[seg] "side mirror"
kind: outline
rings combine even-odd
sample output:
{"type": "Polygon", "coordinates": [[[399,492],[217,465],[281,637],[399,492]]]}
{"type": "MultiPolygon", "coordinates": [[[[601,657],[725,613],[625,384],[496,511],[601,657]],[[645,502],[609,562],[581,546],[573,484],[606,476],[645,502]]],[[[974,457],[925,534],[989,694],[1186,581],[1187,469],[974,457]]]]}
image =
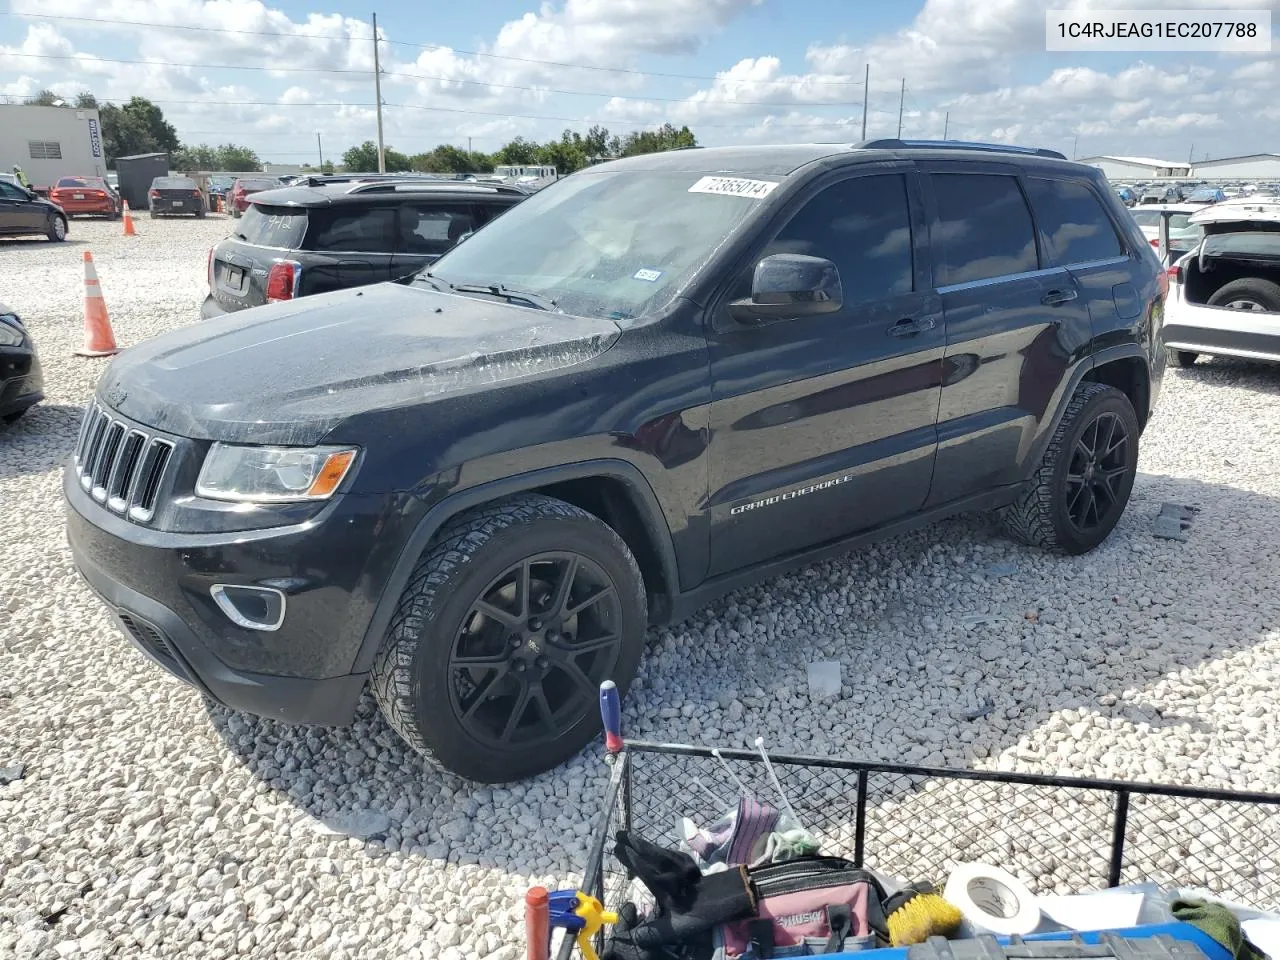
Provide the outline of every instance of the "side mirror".
{"type": "Polygon", "coordinates": [[[836,312],[842,307],[842,286],[837,267],[828,259],[796,254],[777,254],[761,259],[754,268],[751,298],[732,302],[729,306],[731,316],[740,323],[752,325],[778,319],[788,319],[836,312]]]}

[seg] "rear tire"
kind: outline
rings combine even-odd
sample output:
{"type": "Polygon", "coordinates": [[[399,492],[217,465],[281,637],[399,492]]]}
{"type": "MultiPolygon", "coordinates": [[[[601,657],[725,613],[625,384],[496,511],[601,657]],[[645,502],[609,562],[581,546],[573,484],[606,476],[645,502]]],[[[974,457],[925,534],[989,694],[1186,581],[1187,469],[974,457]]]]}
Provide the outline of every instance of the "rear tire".
{"type": "Polygon", "coordinates": [[[1227,283],[1212,294],[1207,301],[1209,305],[1256,312],[1280,312],[1280,284],[1254,277],[1246,277],[1227,283]]]}
{"type": "Polygon", "coordinates": [[[470,511],[450,522],[423,554],[405,588],[373,668],[373,692],[385,717],[409,745],[431,762],[469,779],[491,783],[515,781],[549,770],[578,752],[599,733],[598,684],[612,678],[624,694],[638,667],[648,625],[642,574],[626,544],[611,527],[577,506],[542,495],[522,495],[470,511]]]}
{"type": "Polygon", "coordinates": [[[66,240],[68,229],[68,224],[66,219],[58,214],[50,216],[47,226],[46,235],[49,240],[53,242],[62,242],[66,240]]]}
{"type": "Polygon", "coordinates": [[[1195,364],[1200,354],[1194,351],[1178,350],[1170,348],[1166,350],[1167,361],[1170,366],[1181,368],[1190,367],[1195,364]]]}
{"type": "Polygon", "coordinates": [[[14,424],[30,410],[30,406],[5,415],[0,419],[6,426],[14,424]]]}
{"type": "Polygon", "coordinates": [[[1001,510],[1000,517],[1010,535],[1028,544],[1072,556],[1090,551],[1107,538],[1124,513],[1136,475],[1139,429],[1137,417],[1128,397],[1116,388],[1087,381],[1078,387],[1035,472],[1017,501],[1001,510]]]}

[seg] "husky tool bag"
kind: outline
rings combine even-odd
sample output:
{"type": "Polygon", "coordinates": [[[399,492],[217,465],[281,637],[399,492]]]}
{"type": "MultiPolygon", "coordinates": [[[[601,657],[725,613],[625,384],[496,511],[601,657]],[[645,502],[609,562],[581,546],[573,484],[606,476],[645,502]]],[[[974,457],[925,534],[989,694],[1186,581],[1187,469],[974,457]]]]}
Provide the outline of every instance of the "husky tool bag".
{"type": "Polygon", "coordinates": [[[723,924],[715,930],[715,960],[766,960],[873,948],[888,941],[883,888],[872,874],[841,858],[813,857],[760,867],[747,871],[757,902],[756,916],[723,924]]]}

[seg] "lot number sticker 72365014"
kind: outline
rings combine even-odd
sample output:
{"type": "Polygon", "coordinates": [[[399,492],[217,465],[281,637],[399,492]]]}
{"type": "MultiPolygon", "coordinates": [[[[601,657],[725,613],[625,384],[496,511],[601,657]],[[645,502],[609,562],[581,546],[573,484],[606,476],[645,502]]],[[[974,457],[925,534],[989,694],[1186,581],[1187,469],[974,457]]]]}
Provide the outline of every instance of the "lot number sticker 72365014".
{"type": "Polygon", "coordinates": [[[765,197],[778,186],[777,182],[718,176],[704,176],[688,188],[688,192],[718,194],[744,197],[756,199],[765,197]]]}

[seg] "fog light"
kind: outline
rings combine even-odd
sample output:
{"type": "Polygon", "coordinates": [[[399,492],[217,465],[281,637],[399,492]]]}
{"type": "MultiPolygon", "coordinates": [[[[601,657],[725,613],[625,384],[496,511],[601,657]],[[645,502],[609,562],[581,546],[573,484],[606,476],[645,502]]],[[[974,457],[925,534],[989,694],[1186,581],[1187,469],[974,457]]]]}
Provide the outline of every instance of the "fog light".
{"type": "Polygon", "coordinates": [[[211,595],[218,607],[233,623],[244,628],[268,632],[278,630],[285,618],[286,598],[282,591],[271,588],[252,586],[215,584],[210,589],[211,595]]]}

